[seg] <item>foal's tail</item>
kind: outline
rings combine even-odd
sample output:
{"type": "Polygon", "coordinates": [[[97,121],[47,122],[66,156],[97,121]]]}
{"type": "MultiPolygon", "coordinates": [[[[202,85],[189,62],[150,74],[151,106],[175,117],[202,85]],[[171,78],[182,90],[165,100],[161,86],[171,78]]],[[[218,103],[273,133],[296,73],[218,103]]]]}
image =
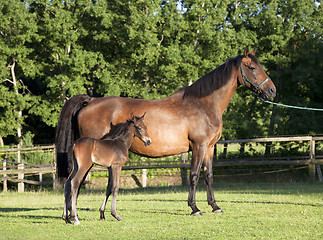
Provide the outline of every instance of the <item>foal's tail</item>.
{"type": "Polygon", "coordinates": [[[56,129],[55,141],[57,157],[56,158],[56,162],[57,174],[59,182],[63,183],[63,182],[69,175],[73,168],[73,157],[72,159],[68,157],[68,153],[69,147],[73,144],[78,133],[77,118],[77,113],[83,106],[83,104],[88,103],[92,98],[84,94],[80,94],[82,95],[77,95],[68,100],[63,107],[60,115],[56,129]]]}

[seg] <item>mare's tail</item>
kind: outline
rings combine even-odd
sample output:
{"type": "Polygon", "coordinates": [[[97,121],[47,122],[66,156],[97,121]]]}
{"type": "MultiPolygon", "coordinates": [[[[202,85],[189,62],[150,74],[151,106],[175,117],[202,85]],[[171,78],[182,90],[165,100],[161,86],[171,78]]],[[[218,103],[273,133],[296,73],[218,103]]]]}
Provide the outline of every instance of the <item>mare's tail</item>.
{"type": "Polygon", "coordinates": [[[73,169],[73,158],[68,158],[68,153],[69,147],[73,144],[76,137],[78,133],[77,118],[77,113],[83,106],[83,104],[88,103],[92,98],[84,94],[80,94],[82,95],[77,95],[68,100],[63,107],[60,115],[56,129],[55,141],[56,149],[56,162],[57,174],[59,182],[63,183],[73,169]]]}

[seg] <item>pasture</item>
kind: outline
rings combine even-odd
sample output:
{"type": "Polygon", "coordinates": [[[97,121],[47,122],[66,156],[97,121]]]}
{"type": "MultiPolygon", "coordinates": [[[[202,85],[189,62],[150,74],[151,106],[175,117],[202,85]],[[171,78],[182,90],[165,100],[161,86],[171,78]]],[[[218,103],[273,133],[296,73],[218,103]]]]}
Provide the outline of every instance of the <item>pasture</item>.
{"type": "Polygon", "coordinates": [[[190,216],[191,209],[187,205],[187,187],[169,187],[126,189],[121,189],[117,201],[117,211],[124,221],[118,222],[109,214],[111,201],[108,201],[105,221],[99,221],[99,209],[104,196],[104,191],[88,191],[81,189],[78,202],[78,213],[81,219],[81,224],[77,226],[65,224],[61,217],[63,210],[63,192],[34,192],[18,193],[14,192],[0,193],[0,239],[104,239],[323,239],[323,183],[303,183],[254,183],[250,184],[236,183],[215,183],[215,195],[217,202],[225,213],[215,214],[211,212],[212,208],[207,205],[205,186],[199,185],[197,193],[197,203],[204,215],[194,217],[190,216]]]}

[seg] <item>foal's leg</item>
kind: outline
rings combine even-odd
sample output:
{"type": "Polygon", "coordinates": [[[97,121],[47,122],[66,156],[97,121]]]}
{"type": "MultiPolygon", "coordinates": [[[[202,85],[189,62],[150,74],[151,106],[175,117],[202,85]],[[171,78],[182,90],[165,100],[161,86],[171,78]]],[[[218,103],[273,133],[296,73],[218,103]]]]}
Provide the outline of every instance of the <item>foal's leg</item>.
{"type": "Polygon", "coordinates": [[[205,180],[207,191],[207,196],[208,204],[213,208],[213,212],[219,213],[217,212],[223,212],[220,208],[216,203],[214,196],[213,189],[213,170],[212,168],[213,162],[214,148],[212,147],[207,149],[207,152],[203,163],[203,167],[205,180]]]}
{"type": "Polygon", "coordinates": [[[78,194],[80,186],[86,174],[91,167],[92,165],[92,163],[87,163],[89,164],[83,164],[80,166],[79,167],[75,175],[71,181],[71,189],[72,195],[71,208],[70,213],[71,211],[70,219],[73,220],[74,220],[74,225],[78,225],[80,223],[79,220],[78,216],[76,212],[76,207],[78,194]]]}
{"type": "Polygon", "coordinates": [[[205,154],[206,149],[204,145],[200,145],[198,146],[194,146],[192,152],[192,159],[190,177],[190,189],[188,197],[188,205],[191,207],[192,211],[191,215],[195,216],[196,215],[202,215],[201,211],[197,208],[196,203],[195,197],[196,193],[196,189],[199,179],[201,167],[205,154]]]}
{"type": "Polygon", "coordinates": [[[100,220],[105,220],[105,216],[104,213],[106,206],[107,201],[111,193],[113,181],[113,175],[111,167],[108,168],[109,174],[109,178],[107,187],[106,191],[106,195],[100,208],[100,220]]]}
{"type": "Polygon", "coordinates": [[[120,218],[116,212],[116,198],[118,193],[119,187],[119,183],[120,175],[122,167],[120,166],[112,166],[113,178],[112,195],[111,211],[111,215],[114,217],[119,221],[123,220],[120,218]]]}

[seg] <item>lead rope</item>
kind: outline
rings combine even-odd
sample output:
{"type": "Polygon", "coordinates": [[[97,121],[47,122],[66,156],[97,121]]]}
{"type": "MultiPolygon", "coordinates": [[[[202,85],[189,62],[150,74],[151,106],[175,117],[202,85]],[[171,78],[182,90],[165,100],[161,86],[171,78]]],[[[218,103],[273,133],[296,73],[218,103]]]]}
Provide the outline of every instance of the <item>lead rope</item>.
{"type": "Polygon", "coordinates": [[[259,99],[266,103],[282,107],[289,108],[297,109],[302,110],[319,111],[323,111],[323,109],[316,108],[302,107],[289,105],[285,104],[277,103],[270,101],[266,100],[262,98],[258,95],[258,91],[262,85],[263,85],[270,79],[269,77],[266,79],[260,84],[258,86],[252,82],[252,81],[248,79],[244,73],[242,65],[242,63],[241,62],[240,66],[242,78],[244,82],[244,85],[247,87],[246,81],[256,88],[257,93],[253,91],[252,91],[257,97],[259,99]]]}
{"type": "Polygon", "coordinates": [[[253,92],[257,97],[259,99],[266,103],[282,107],[289,108],[297,109],[302,110],[319,111],[323,111],[323,109],[315,108],[306,107],[294,106],[285,104],[277,103],[270,101],[264,99],[254,92],[253,92]]]}

